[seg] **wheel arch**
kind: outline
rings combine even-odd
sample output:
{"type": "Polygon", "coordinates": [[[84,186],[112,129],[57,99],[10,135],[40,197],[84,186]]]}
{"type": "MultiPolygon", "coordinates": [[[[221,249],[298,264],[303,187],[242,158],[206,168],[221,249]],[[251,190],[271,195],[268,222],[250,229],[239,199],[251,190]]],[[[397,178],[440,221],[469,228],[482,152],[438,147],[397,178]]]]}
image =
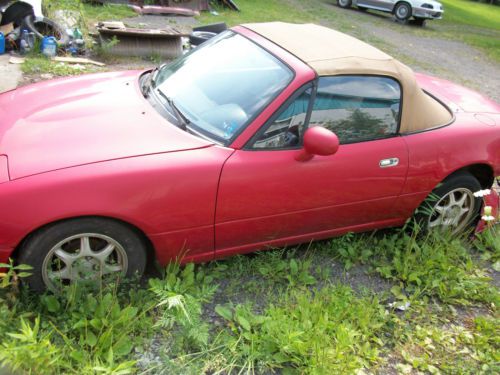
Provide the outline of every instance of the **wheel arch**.
{"type": "Polygon", "coordinates": [[[476,178],[480,182],[481,188],[485,189],[492,186],[495,178],[493,169],[490,165],[482,163],[476,163],[478,164],[473,164],[463,167],[452,172],[442,180],[444,181],[460,173],[464,173],[465,172],[470,174],[476,178]]]}
{"type": "Polygon", "coordinates": [[[152,242],[143,230],[137,226],[124,220],[109,216],[97,215],[84,215],[80,216],[69,217],[53,221],[42,225],[34,229],[24,236],[17,246],[15,248],[11,256],[13,259],[17,259],[20,251],[25,243],[34,235],[48,228],[64,222],[87,218],[100,219],[119,223],[126,226],[138,235],[138,236],[144,244],[146,249],[146,266],[152,265],[156,258],[156,252],[152,242]]]}

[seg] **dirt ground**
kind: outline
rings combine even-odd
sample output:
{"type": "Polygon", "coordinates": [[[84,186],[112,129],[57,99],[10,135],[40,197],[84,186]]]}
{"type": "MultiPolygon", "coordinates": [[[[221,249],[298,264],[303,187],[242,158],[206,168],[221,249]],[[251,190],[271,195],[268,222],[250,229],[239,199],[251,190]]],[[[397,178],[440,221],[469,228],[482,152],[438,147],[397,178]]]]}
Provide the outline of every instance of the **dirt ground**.
{"type": "MultiPolygon", "coordinates": [[[[414,70],[454,81],[485,94],[497,102],[500,102],[500,66],[481,51],[461,41],[446,39],[441,36],[439,20],[427,22],[424,28],[412,25],[404,25],[396,23],[391,15],[363,12],[351,9],[336,9],[334,11],[340,12],[351,19],[356,28],[356,35],[363,34],[383,41],[384,46],[377,42],[378,47],[404,62],[414,70]]],[[[325,10],[333,5],[324,4],[325,10]]]]}

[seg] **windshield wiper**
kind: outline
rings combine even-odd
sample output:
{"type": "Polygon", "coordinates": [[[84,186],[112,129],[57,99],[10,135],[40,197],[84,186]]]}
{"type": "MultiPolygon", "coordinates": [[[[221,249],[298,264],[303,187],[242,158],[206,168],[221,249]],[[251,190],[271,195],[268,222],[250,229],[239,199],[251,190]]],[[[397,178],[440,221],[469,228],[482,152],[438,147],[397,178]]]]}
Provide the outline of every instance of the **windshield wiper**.
{"type": "Polygon", "coordinates": [[[169,105],[172,109],[176,118],[177,118],[179,124],[179,128],[183,130],[187,130],[187,128],[190,123],[190,122],[182,113],[177,107],[173,99],[166,95],[159,89],[155,90],[169,105]]]}
{"type": "Polygon", "coordinates": [[[145,97],[148,97],[150,92],[154,89],[154,87],[157,74],[158,76],[159,70],[166,64],[162,64],[160,65],[155,67],[149,74],[146,81],[145,82],[142,87],[142,92],[145,97]]]}

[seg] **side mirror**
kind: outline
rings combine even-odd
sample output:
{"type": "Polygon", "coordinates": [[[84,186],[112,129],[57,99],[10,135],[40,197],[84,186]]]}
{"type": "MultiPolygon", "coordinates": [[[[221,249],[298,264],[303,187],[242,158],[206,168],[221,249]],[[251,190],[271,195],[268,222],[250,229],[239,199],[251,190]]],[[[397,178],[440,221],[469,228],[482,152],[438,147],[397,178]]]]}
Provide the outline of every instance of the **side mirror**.
{"type": "Polygon", "coordinates": [[[301,161],[309,161],[314,155],[325,156],[332,155],[336,153],[339,147],[339,141],[336,134],[325,128],[317,126],[307,129],[304,135],[303,148],[296,157],[296,160],[301,161]]]}

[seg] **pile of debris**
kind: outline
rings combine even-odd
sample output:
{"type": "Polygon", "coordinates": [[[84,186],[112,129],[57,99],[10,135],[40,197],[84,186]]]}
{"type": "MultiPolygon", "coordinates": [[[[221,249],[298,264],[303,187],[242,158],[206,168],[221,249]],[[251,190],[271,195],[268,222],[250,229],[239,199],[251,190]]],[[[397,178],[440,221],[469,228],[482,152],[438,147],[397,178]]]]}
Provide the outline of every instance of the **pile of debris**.
{"type": "MultiPolygon", "coordinates": [[[[164,58],[174,58],[180,56],[183,52],[199,45],[210,38],[227,29],[226,23],[219,23],[211,25],[186,29],[181,29],[177,24],[180,18],[184,19],[199,15],[201,11],[210,11],[214,14],[218,13],[211,9],[209,0],[156,0],[157,5],[144,5],[144,0],[96,0],[90,1],[102,3],[127,3],[134,11],[140,15],[140,19],[144,21],[161,17],[162,22],[146,22],[136,26],[131,26],[128,21],[127,26],[122,22],[102,22],[97,25],[98,36],[101,44],[109,46],[107,51],[113,55],[126,56],[158,56],[164,58]],[[162,24],[161,27],[152,27],[151,23],[155,25],[162,24]],[[169,24],[170,20],[175,25],[169,24]]],[[[232,10],[240,11],[234,1],[225,0],[218,2],[232,10]]],[[[132,23],[132,19],[128,20],[132,23]]]]}
{"type": "Polygon", "coordinates": [[[74,55],[81,54],[85,51],[85,44],[82,34],[77,28],[67,29],[59,23],[44,16],[42,12],[41,0],[24,0],[20,1],[0,0],[0,31],[3,42],[4,51],[16,51],[22,54],[25,54],[32,51],[39,46],[41,52],[50,57],[55,57],[59,48],[74,55]]]}
{"type": "MultiPolygon", "coordinates": [[[[161,18],[161,22],[149,22],[155,25],[141,24],[136,26],[114,21],[99,23],[96,27],[97,33],[93,35],[101,45],[105,46],[110,54],[126,56],[159,56],[165,58],[174,58],[182,54],[185,50],[196,46],[227,28],[224,23],[186,30],[179,29],[176,17],[184,19],[196,16],[202,11],[209,11],[213,14],[219,14],[209,6],[214,3],[207,0],[148,0],[148,5],[144,5],[145,0],[85,0],[99,6],[106,3],[116,3],[130,6],[139,16],[132,19],[150,18],[161,18]],[[174,20],[174,25],[168,23],[174,20]]],[[[52,58],[61,52],[65,55],[85,55],[85,42],[82,34],[76,26],[78,21],[67,21],[79,17],[70,11],[58,10],[53,15],[57,20],[49,19],[42,14],[42,0],[0,0],[0,54],[6,51],[15,51],[23,55],[35,49],[52,58]]],[[[238,6],[231,0],[218,0],[219,5],[239,12],[238,6]]],[[[192,18],[192,23],[197,22],[192,18]]]]}
{"type": "MultiPolygon", "coordinates": [[[[178,9],[180,13],[165,13],[164,14],[198,15],[200,11],[210,11],[210,0],[158,0],[148,1],[149,5],[145,5],[145,0],[85,0],[92,3],[99,3],[103,4],[107,3],[124,4],[129,4],[135,8],[138,13],[145,14],[159,14],[157,13],[143,13],[144,9],[150,9],[145,11],[151,11],[155,8],[170,8],[170,12],[175,12],[174,9],[178,9]],[[152,3],[156,5],[151,5],[152,3]]],[[[235,11],[239,11],[239,8],[234,0],[219,0],[217,1],[211,1],[235,11]]],[[[163,10],[167,11],[169,10],[165,9],[163,10]]]]}

